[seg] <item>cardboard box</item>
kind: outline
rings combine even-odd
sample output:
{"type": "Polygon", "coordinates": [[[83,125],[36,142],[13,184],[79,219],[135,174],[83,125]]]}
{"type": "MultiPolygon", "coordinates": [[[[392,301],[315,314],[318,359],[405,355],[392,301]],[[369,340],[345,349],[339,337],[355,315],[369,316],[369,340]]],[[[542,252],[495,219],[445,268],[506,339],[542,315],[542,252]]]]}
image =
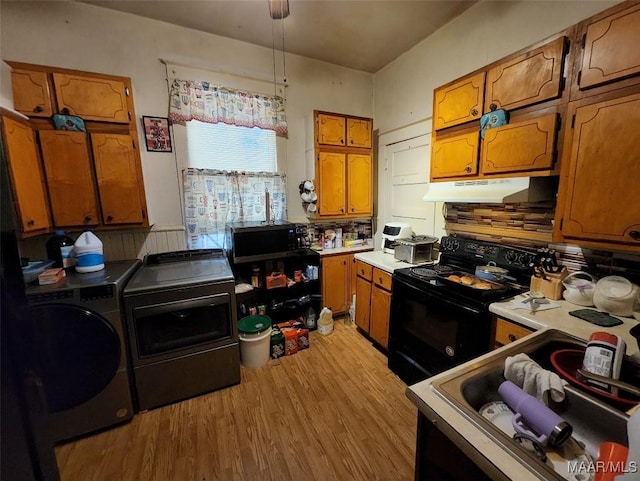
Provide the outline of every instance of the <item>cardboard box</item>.
{"type": "Polygon", "coordinates": [[[296,331],[297,332],[297,336],[298,350],[301,350],[309,348],[310,343],[309,330],[305,328],[297,328],[296,331]]]}
{"type": "Polygon", "coordinates": [[[59,267],[60,268],[53,268],[47,269],[38,275],[38,279],[39,285],[47,285],[54,284],[58,282],[67,275],[66,274],[63,268],[59,267]]]}
{"type": "Polygon", "coordinates": [[[298,334],[296,329],[292,328],[283,328],[282,331],[284,335],[285,339],[285,355],[287,356],[295,354],[298,350],[298,334]]]}

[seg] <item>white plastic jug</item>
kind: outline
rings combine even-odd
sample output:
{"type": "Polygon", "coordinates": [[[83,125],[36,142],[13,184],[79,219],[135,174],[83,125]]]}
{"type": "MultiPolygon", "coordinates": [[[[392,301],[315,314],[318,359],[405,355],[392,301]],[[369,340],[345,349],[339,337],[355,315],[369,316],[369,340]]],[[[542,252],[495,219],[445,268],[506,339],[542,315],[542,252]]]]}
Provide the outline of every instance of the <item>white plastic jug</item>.
{"type": "Polygon", "coordinates": [[[334,324],[333,318],[332,311],[325,307],[321,311],[317,324],[317,329],[320,334],[325,335],[330,334],[333,330],[333,322],[334,324]]]}
{"type": "Polygon", "coordinates": [[[84,231],[77,239],[74,245],[74,251],[76,259],[76,271],[80,273],[87,273],[99,271],[104,268],[103,245],[99,238],[89,231],[84,231]]]}

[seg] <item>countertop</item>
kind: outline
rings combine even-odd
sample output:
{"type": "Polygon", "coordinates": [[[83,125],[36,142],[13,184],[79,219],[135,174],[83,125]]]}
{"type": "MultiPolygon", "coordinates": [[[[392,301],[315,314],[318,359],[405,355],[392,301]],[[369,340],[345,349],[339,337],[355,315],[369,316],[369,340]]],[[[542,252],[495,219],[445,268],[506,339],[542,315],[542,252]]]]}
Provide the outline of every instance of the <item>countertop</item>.
{"type": "Polygon", "coordinates": [[[372,251],[374,247],[372,243],[367,244],[348,247],[330,248],[317,251],[321,257],[331,256],[333,255],[350,254],[369,251],[372,251]]]}
{"type": "MultiPolygon", "coordinates": [[[[520,464],[518,460],[510,455],[432,389],[432,383],[444,376],[464,372],[480,360],[501,357],[505,346],[443,373],[408,387],[407,395],[423,414],[430,416],[429,410],[435,412],[440,418],[454,429],[489,461],[511,479],[522,481],[538,481],[540,480],[520,464]]],[[[558,329],[586,340],[592,332],[602,330],[612,332],[623,337],[627,345],[627,355],[635,362],[640,362],[640,355],[636,341],[629,333],[629,329],[639,322],[632,318],[620,318],[624,324],[610,328],[600,327],[569,315],[569,311],[582,308],[562,300],[552,302],[559,304],[558,308],[531,313],[527,310],[514,310],[509,307],[510,301],[491,304],[490,311],[502,317],[538,330],[534,333],[509,345],[512,346],[538,335],[548,329],[558,329]]],[[[523,299],[522,294],[514,299],[523,299]]]]}
{"type": "Polygon", "coordinates": [[[355,254],[355,258],[392,274],[395,269],[415,266],[415,264],[411,264],[403,261],[396,260],[393,254],[386,253],[381,250],[359,253],[355,254]]]}

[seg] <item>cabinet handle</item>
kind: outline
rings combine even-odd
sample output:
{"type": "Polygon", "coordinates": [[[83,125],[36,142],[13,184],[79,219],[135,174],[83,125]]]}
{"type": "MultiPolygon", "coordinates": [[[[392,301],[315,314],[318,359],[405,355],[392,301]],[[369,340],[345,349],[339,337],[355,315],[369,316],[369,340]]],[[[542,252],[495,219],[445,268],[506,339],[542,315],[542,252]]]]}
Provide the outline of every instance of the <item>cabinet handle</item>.
{"type": "Polygon", "coordinates": [[[89,216],[85,216],[84,218],[84,222],[86,223],[90,222],[92,218],[89,216]]]}
{"type": "Polygon", "coordinates": [[[29,220],[28,222],[27,220],[27,225],[29,226],[33,226],[35,223],[35,221],[33,220],[29,220]]]}
{"type": "Polygon", "coordinates": [[[465,168],[465,172],[469,173],[471,172],[471,168],[472,167],[468,166],[466,167],[465,168]]]}
{"type": "Polygon", "coordinates": [[[341,144],[344,144],[344,142],[345,144],[344,139],[341,138],[340,141],[341,144]]]}
{"type": "Polygon", "coordinates": [[[516,341],[517,339],[517,337],[513,334],[509,334],[508,337],[509,341],[512,342],[516,341]]]}
{"type": "Polygon", "coordinates": [[[472,117],[473,116],[477,116],[479,112],[478,110],[474,108],[474,109],[471,110],[472,117]]]}
{"type": "Polygon", "coordinates": [[[37,106],[34,108],[34,112],[38,113],[43,111],[43,108],[41,106],[37,106]]]}
{"type": "Polygon", "coordinates": [[[111,222],[113,219],[114,218],[110,215],[108,216],[107,217],[107,222],[111,222]]]}
{"type": "Polygon", "coordinates": [[[344,213],[344,209],[342,208],[340,209],[341,213],[344,213]]]}
{"type": "Polygon", "coordinates": [[[69,109],[66,107],[62,109],[62,113],[65,115],[69,115],[69,109]]]}
{"type": "Polygon", "coordinates": [[[632,231],[628,234],[635,240],[640,240],[640,231],[634,231],[636,230],[632,231]]]}

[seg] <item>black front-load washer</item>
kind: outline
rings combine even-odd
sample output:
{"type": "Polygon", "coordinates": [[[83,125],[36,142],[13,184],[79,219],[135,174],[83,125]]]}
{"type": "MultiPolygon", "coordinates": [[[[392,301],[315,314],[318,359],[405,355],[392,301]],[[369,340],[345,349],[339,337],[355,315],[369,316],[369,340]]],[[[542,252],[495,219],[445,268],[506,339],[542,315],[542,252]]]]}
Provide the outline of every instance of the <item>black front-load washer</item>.
{"type": "Polygon", "coordinates": [[[57,442],[67,440],[130,420],[133,415],[132,398],[128,370],[125,333],[122,320],[121,297],[124,286],[140,264],[139,260],[106,263],[104,270],[92,273],[69,273],[62,281],[50,286],[27,286],[28,311],[25,320],[32,324],[35,339],[32,352],[33,369],[40,380],[49,414],[48,422],[52,438],[57,442]]]}

